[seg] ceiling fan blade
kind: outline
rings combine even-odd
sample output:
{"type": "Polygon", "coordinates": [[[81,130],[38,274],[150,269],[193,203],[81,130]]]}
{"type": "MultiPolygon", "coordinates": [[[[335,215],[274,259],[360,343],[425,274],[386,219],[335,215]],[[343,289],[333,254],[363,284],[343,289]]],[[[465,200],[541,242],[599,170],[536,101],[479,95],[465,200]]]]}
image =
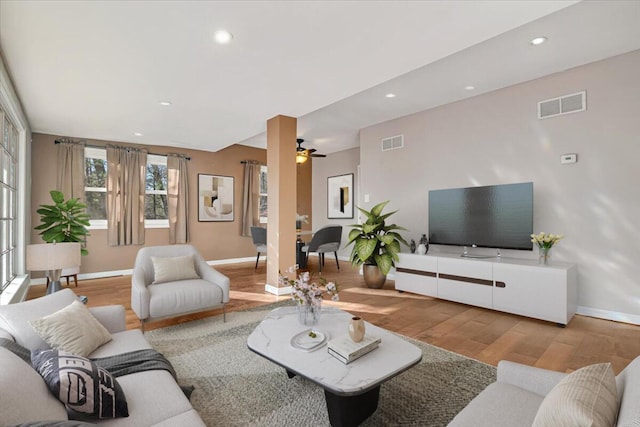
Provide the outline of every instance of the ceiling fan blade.
{"type": "Polygon", "coordinates": [[[310,157],[326,157],[326,155],[322,154],[314,154],[317,150],[314,148],[309,149],[305,149],[305,148],[301,146],[305,139],[299,138],[296,141],[298,145],[296,149],[298,154],[303,156],[310,157]]]}

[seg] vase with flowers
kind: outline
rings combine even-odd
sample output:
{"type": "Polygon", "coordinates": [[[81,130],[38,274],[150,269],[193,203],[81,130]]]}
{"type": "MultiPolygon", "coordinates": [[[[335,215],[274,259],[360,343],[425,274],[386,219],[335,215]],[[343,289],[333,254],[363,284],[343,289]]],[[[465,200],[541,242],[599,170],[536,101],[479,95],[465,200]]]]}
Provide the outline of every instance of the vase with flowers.
{"type": "Polygon", "coordinates": [[[308,224],[308,215],[304,214],[300,214],[296,213],[296,230],[300,230],[302,229],[302,225],[303,223],[308,224]]]}
{"type": "MultiPolygon", "coordinates": [[[[292,298],[296,303],[299,321],[303,324],[313,326],[319,322],[322,306],[323,295],[326,294],[330,296],[333,301],[339,301],[338,286],[335,282],[329,282],[325,279],[321,277],[316,281],[312,281],[309,272],[303,272],[293,279],[283,275],[279,275],[280,286],[291,286],[292,290],[292,298]]],[[[292,267],[287,270],[290,273],[296,273],[296,268],[292,267]]]]}
{"type": "Polygon", "coordinates": [[[531,235],[531,242],[537,244],[539,251],[539,263],[544,264],[550,264],[551,260],[551,250],[554,245],[565,236],[561,234],[554,234],[550,233],[540,232],[540,233],[531,235]]]}

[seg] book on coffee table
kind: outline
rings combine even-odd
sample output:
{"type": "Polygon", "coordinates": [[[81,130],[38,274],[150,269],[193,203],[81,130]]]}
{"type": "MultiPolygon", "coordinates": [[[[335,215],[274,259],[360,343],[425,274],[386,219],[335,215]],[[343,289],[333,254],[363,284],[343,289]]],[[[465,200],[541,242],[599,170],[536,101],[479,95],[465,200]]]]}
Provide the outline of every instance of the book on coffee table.
{"type": "Polygon", "coordinates": [[[347,364],[361,357],[377,348],[381,341],[380,337],[370,335],[366,335],[361,342],[354,342],[349,335],[343,335],[328,342],[328,352],[339,360],[346,364],[347,364]]]}

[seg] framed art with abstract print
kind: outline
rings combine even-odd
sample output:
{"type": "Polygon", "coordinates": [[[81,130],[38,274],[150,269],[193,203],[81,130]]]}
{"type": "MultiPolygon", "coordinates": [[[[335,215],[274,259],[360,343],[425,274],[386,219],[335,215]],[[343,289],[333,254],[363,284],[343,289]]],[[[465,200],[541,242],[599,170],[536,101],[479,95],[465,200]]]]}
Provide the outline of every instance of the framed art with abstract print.
{"type": "Polygon", "coordinates": [[[327,202],[328,210],[328,219],[354,218],[354,196],[353,192],[354,174],[352,173],[343,175],[328,177],[328,198],[327,202]]]}
{"type": "Polygon", "coordinates": [[[198,174],[198,221],[202,222],[219,221],[234,221],[234,177],[203,174],[198,174]]]}

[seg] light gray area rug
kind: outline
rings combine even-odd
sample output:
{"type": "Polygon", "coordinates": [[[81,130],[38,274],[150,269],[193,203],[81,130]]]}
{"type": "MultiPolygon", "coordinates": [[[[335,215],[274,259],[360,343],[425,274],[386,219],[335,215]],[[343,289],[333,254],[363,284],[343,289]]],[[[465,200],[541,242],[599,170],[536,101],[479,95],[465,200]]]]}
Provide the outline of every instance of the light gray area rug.
{"type": "MultiPolygon", "coordinates": [[[[225,324],[220,316],[150,331],[145,333],[152,346],[166,356],[174,365],[181,385],[196,386],[190,401],[208,426],[329,426],[323,389],[300,377],[288,378],[284,369],[250,351],[246,346],[247,337],[270,310],[283,304],[277,303],[258,309],[229,313],[225,324]]],[[[466,404],[495,379],[496,371],[493,367],[448,351],[404,337],[422,349],[424,358],[419,364],[382,385],[378,410],[361,425],[365,426],[445,426],[466,404]]]]}

